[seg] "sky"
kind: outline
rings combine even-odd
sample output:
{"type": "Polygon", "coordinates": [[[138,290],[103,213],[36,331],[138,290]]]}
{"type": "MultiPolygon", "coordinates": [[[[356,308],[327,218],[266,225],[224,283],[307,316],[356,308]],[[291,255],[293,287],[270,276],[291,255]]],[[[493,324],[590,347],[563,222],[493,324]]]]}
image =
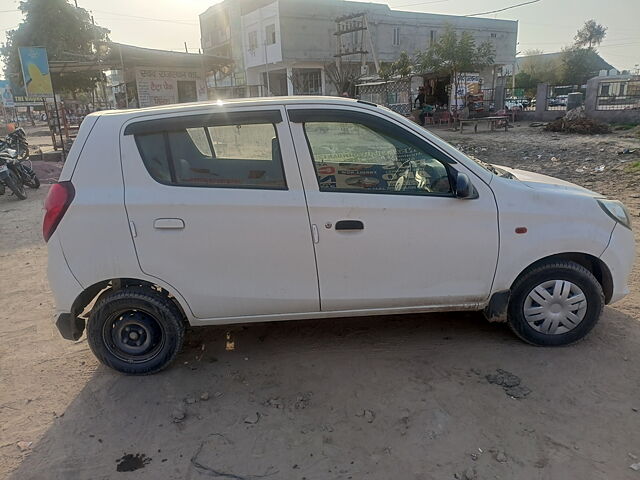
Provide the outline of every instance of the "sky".
{"type": "MultiPolygon", "coordinates": [[[[519,27],[517,51],[521,54],[532,49],[539,49],[547,53],[559,51],[562,47],[572,43],[576,31],[586,20],[594,19],[608,28],[607,36],[599,49],[601,56],[618,69],[632,69],[640,63],[640,29],[637,22],[640,17],[640,0],[541,0],[536,3],[489,15],[483,17],[519,21],[519,27]]],[[[78,5],[90,11],[98,24],[111,30],[110,38],[114,41],[146,47],[182,51],[186,42],[190,52],[197,52],[200,45],[198,15],[220,0],[81,0],[77,0],[78,5]]],[[[393,9],[457,15],[468,15],[502,8],[523,2],[525,0],[376,0],[376,3],[386,3],[393,9]]],[[[17,27],[22,18],[18,8],[19,0],[0,0],[0,42],[4,42],[6,30],[17,27]]],[[[302,4],[314,0],[299,0],[302,4]]]]}

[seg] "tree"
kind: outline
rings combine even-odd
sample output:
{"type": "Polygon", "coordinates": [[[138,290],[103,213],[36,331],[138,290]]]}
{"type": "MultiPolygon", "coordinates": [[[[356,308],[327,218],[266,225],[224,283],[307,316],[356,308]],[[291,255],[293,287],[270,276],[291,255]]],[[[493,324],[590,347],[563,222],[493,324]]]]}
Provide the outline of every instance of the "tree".
{"type": "MultiPolygon", "coordinates": [[[[459,36],[449,24],[442,36],[425,51],[421,51],[416,54],[416,70],[422,73],[442,73],[450,75],[456,92],[458,91],[458,77],[460,73],[477,71],[494,63],[495,51],[491,42],[486,41],[477,46],[475,40],[470,32],[464,31],[459,36]]],[[[457,110],[457,95],[453,95],[455,99],[457,110]]]]}
{"type": "Polygon", "coordinates": [[[562,53],[560,67],[560,79],[562,83],[572,85],[583,85],[588,79],[598,75],[599,70],[603,68],[603,62],[597,53],[593,48],[577,48],[576,46],[565,48],[562,53]]]}
{"type": "MultiPolygon", "coordinates": [[[[109,30],[93,24],[90,14],[84,9],[74,7],[65,0],[23,0],[18,7],[24,16],[23,22],[15,29],[7,32],[7,40],[0,49],[5,65],[5,77],[13,77],[21,86],[22,80],[18,50],[19,46],[46,46],[49,61],[94,59],[99,43],[108,41],[109,30]]],[[[98,81],[102,79],[102,71],[58,74],[51,74],[56,89],[73,93],[93,89],[98,81]]]]}
{"type": "Polygon", "coordinates": [[[585,22],[584,26],[579,30],[574,38],[575,42],[574,43],[575,47],[582,48],[586,47],[590,49],[600,45],[606,35],[607,28],[592,19],[585,22]]]}
{"type": "Polygon", "coordinates": [[[344,92],[347,92],[351,97],[355,92],[355,83],[363,76],[360,63],[342,63],[340,69],[334,62],[327,64],[324,66],[325,73],[329,80],[334,86],[339,96],[344,92]]]}

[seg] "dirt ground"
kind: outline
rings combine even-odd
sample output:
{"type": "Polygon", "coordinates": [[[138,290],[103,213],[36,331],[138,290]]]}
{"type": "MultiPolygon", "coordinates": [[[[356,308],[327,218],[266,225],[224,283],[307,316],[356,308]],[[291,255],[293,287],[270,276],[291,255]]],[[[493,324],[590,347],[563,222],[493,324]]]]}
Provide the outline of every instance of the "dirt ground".
{"type": "MultiPolygon", "coordinates": [[[[0,310],[0,477],[18,480],[39,479],[318,479],[640,479],[640,472],[629,468],[640,460],[640,261],[632,274],[632,295],[605,310],[602,320],[586,340],[571,347],[552,349],[531,347],[516,339],[503,324],[487,324],[479,314],[446,314],[291,322],[231,327],[236,349],[225,351],[225,328],[194,329],[188,333],[185,347],[174,366],[160,374],[145,378],[125,377],[97,364],[84,338],[75,344],[61,339],[52,322],[53,304],[45,276],[46,249],[41,237],[41,208],[46,186],[23,202],[0,196],[0,297],[4,306],[0,310]],[[488,378],[499,369],[513,373],[488,378]],[[494,383],[516,384],[523,388],[511,389],[494,383]]],[[[507,132],[464,134],[437,130],[446,139],[485,161],[549,173],[625,201],[635,218],[637,238],[640,230],[640,175],[633,166],[640,154],[616,154],[621,150],[640,147],[640,140],[617,134],[589,137],[559,135],[520,125],[507,132]]]]}

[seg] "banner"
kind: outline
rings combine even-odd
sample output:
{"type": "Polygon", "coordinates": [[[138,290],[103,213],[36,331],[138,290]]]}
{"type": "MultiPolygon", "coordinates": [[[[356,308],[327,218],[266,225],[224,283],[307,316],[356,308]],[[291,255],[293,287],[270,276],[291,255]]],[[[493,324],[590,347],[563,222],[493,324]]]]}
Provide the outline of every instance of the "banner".
{"type": "Polygon", "coordinates": [[[47,97],[52,97],[53,93],[46,49],[42,47],[19,47],[19,54],[21,62],[23,77],[26,90],[28,96],[47,97]]]}
{"type": "Polygon", "coordinates": [[[15,105],[14,99],[12,93],[9,82],[8,80],[0,80],[0,93],[1,103],[6,107],[14,107],[15,105]]]}

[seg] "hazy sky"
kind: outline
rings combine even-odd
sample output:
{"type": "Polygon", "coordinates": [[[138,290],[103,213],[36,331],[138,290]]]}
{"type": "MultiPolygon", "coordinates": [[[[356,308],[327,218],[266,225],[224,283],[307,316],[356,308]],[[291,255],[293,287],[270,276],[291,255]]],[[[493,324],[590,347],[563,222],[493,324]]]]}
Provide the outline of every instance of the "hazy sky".
{"type": "MultiPolygon", "coordinates": [[[[519,20],[518,53],[531,49],[540,49],[546,52],[554,52],[571,43],[577,29],[587,20],[592,18],[608,27],[607,37],[600,47],[600,53],[609,63],[620,69],[630,69],[640,63],[640,0],[542,0],[538,3],[484,16],[491,18],[519,20]]],[[[97,23],[110,29],[113,41],[160,49],[183,50],[185,40],[191,52],[196,52],[200,45],[198,15],[219,0],[78,0],[78,5],[92,12],[97,23]]],[[[457,15],[472,14],[502,8],[525,0],[379,0],[375,3],[386,3],[395,9],[457,15]]],[[[20,0],[0,0],[0,42],[4,42],[6,30],[18,25],[22,18],[17,8],[20,0]]],[[[301,5],[308,0],[300,0],[301,5]]]]}

